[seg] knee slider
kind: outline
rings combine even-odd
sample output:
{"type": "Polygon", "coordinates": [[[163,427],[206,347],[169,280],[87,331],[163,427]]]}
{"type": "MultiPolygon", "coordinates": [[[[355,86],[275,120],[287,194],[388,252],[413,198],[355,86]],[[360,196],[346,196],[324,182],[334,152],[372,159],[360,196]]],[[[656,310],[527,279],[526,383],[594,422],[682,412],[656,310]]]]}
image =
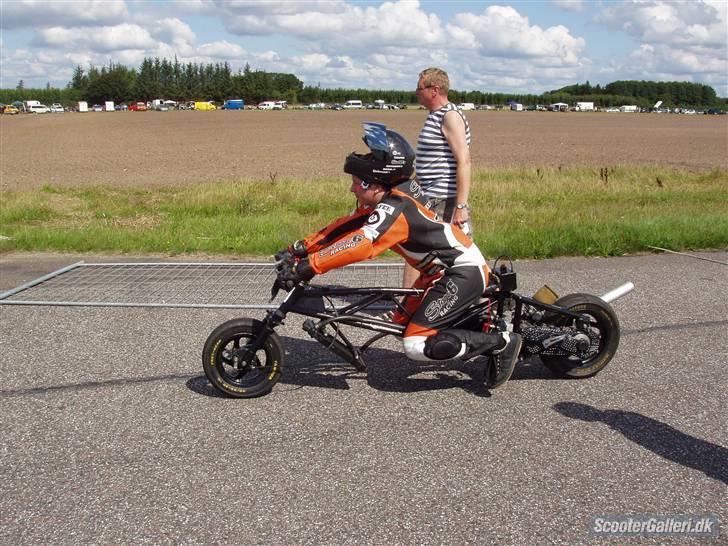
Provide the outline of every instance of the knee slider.
{"type": "Polygon", "coordinates": [[[451,333],[444,331],[430,337],[425,341],[424,355],[429,358],[435,360],[447,360],[455,357],[461,352],[462,346],[462,342],[459,337],[451,333]]]}

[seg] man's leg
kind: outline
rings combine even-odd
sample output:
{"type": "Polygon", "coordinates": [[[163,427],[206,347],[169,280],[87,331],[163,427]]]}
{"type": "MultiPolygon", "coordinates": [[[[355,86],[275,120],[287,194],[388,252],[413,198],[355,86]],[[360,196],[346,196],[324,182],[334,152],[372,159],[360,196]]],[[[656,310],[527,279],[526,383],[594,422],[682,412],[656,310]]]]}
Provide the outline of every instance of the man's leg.
{"type": "Polygon", "coordinates": [[[494,388],[506,382],[513,372],[521,346],[520,335],[507,332],[489,333],[458,329],[446,329],[453,315],[459,315],[462,310],[478,300],[484,289],[485,272],[476,267],[462,267],[451,271],[432,286],[424,297],[422,302],[409,323],[403,341],[405,353],[410,359],[424,361],[439,361],[460,358],[466,360],[482,354],[494,355],[493,364],[495,368],[489,379],[489,387],[494,388]]]}

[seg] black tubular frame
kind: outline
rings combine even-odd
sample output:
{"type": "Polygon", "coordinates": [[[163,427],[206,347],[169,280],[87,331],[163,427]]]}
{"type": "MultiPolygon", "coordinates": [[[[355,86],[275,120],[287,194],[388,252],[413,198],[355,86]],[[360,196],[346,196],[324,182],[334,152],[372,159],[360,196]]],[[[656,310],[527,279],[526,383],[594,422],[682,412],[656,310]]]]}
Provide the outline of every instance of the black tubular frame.
{"type": "MultiPolygon", "coordinates": [[[[268,312],[265,322],[273,329],[280,324],[288,313],[293,313],[319,319],[319,326],[336,323],[402,337],[406,327],[381,318],[360,314],[360,312],[375,304],[390,303],[396,308],[403,309],[399,300],[402,296],[422,294],[423,290],[416,289],[371,287],[355,288],[338,288],[327,286],[313,286],[299,283],[288,294],[277,310],[268,312]],[[332,304],[327,311],[324,300],[343,296],[359,296],[360,300],[345,307],[337,310],[332,304]]],[[[551,304],[544,303],[509,290],[502,290],[496,285],[490,285],[483,294],[483,301],[469,307],[453,320],[452,327],[457,327],[461,324],[489,312],[494,304],[496,308],[495,316],[499,319],[503,317],[509,300],[513,302],[513,331],[519,333],[525,305],[578,321],[589,321],[588,317],[551,304]]]]}

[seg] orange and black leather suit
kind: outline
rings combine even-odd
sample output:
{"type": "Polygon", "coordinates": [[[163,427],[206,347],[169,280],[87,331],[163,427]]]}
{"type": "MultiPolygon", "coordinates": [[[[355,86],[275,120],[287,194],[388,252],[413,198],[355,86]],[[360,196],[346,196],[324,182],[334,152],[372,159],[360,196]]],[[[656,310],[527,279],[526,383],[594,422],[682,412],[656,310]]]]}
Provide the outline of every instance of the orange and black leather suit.
{"type": "Polygon", "coordinates": [[[462,356],[467,350],[466,343],[458,344],[457,354],[439,354],[428,349],[427,340],[438,333],[451,317],[479,299],[487,284],[489,269],[479,249],[457,226],[439,221],[434,212],[430,211],[416,181],[410,180],[393,187],[373,209],[360,206],[348,216],[339,219],[303,240],[307,251],[311,268],[317,274],[374,257],[389,249],[399,254],[422,274],[414,286],[426,290],[421,298],[406,298],[405,307],[411,315],[404,336],[403,345],[408,357],[417,360],[438,360],[462,356]]]}

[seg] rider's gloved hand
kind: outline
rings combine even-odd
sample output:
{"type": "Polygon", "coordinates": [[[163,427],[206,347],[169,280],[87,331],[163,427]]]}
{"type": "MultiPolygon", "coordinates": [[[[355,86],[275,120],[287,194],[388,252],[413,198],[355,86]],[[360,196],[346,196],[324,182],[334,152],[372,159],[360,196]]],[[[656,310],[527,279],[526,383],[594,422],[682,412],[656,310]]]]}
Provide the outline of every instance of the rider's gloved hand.
{"type": "Polygon", "coordinates": [[[304,259],[297,261],[292,259],[281,261],[277,268],[277,274],[276,285],[284,290],[289,291],[295,287],[298,282],[307,281],[314,277],[315,273],[309,263],[308,259],[304,259]]]}
{"type": "Polygon", "coordinates": [[[286,261],[292,257],[297,257],[302,258],[307,256],[308,252],[303,241],[297,240],[286,248],[276,253],[274,256],[276,263],[278,263],[282,261],[286,261]]]}

